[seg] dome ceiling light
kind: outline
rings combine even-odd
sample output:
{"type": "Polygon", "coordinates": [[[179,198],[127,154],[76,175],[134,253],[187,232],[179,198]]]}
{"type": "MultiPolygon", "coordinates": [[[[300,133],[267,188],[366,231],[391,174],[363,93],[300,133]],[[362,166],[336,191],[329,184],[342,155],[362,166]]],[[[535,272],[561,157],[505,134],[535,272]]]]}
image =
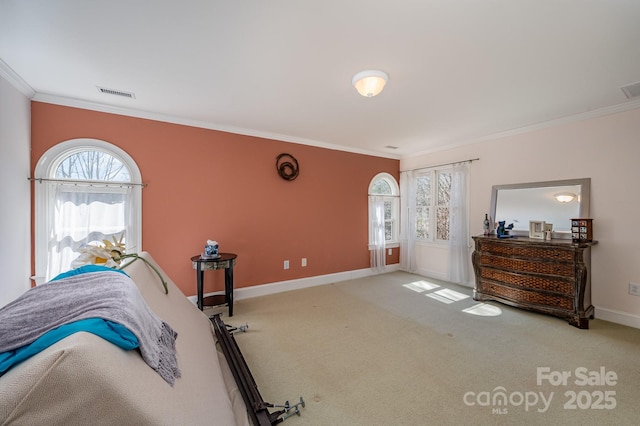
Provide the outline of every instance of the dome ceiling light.
{"type": "Polygon", "coordinates": [[[371,97],[378,95],[383,89],[389,77],[385,72],[377,70],[366,70],[358,73],[352,78],[352,83],[356,89],[362,96],[371,97]]]}

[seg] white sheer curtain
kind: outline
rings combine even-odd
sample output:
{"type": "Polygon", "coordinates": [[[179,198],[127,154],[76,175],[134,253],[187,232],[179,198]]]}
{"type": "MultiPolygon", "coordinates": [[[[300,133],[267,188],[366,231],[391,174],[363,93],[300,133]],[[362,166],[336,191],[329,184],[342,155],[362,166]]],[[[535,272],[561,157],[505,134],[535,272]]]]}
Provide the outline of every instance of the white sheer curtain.
{"type": "MultiPolygon", "coordinates": [[[[127,185],[103,185],[73,184],[49,182],[52,205],[49,219],[51,232],[48,238],[48,260],[45,280],[49,280],[61,272],[68,270],[71,262],[79,255],[78,249],[89,243],[101,243],[103,239],[120,238],[123,232],[127,243],[127,224],[133,223],[131,216],[131,206],[132,188],[127,185]]],[[[127,244],[128,251],[136,250],[127,244]]]]}
{"type": "Polygon", "coordinates": [[[401,213],[400,218],[401,225],[400,240],[400,259],[401,269],[410,272],[417,272],[417,266],[415,248],[415,221],[416,187],[414,170],[400,173],[400,178],[401,213]]]}
{"type": "Polygon", "coordinates": [[[448,281],[456,283],[465,284],[469,282],[469,241],[468,218],[468,188],[469,162],[455,164],[451,171],[450,214],[449,243],[449,260],[448,281]]]}
{"type": "Polygon", "coordinates": [[[372,269],[378,272],[384,271],[386,265],[385,248],[385,227],[384,204],[384,196],[369,195],[369,208],[371,225],[370,228],[372,234],[370,240],[373,246],[374,247],[370,247],[370,254],[371,258],[370,265],[372,269]]]}

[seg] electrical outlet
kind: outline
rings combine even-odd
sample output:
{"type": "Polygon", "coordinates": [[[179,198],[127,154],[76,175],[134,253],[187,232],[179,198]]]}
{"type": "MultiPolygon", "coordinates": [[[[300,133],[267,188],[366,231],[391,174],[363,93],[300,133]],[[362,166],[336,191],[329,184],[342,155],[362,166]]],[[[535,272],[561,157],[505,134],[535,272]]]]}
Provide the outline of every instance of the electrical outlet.
{"type": "Polygon", "coordinates": [[[289,260],[284,260],[284,267],[285,271],[287,269],[289,269],[289,260]]]}
{"type": "Polygon", "coordinates": [[[392,250],[390,247],[388,250],[388,255],[392,255],[392,250]]]}
{"type": "Polygon", "coordinates": [[[631,295],[640,296],[640,284],[632,282],[630,282],[629,285],[629,294],[631,295]]]}
{"type": "Polygon", "coordinates": [[[301,261],[301,265],[302,267],[306,267],[307,265],[307,260],[306,258],[302,258],[301,261]]]}

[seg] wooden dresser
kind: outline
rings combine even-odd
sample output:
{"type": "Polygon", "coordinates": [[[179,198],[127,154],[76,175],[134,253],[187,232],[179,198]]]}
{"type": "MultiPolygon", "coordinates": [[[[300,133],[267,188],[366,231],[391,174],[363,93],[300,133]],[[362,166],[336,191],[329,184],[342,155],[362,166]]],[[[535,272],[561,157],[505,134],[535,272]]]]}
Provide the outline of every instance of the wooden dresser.
{"type": "Polygon", "coordinates": [[[591,246],[596,243],[574,243],[570,240],[541,240],[522,237],[500,239],[495,236],[474,236],[475,250],[472,258],[476,280],[474,294],[474,299],[480,301],[494,300],[513,306],[556,316],[567,319],[570,324],[586,330],[589,325],[588,319],[593,319],[594,308],[591,304],[590,273],[590,256],[591,246]]]}

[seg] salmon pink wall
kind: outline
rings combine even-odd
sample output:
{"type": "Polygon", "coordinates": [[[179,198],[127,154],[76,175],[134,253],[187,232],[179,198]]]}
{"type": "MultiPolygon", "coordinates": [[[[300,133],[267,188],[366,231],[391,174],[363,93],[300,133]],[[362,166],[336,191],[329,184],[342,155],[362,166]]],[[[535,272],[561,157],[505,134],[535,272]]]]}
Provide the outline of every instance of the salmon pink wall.
{"type": "MultiPolygon", "coordinates": [[[[207,239],[218,240],[221,251],[239,254],[234,274],[236,288],[366,268],[369,264],[367,217],[367,189],[372,178],[379,172],[387,172],[399,179],[399,160],[388,159],[168,123],[36,102],[32,102],[32,172],[41,155],[53,145],[69,139],[90,138],[104,140],[125,150],[137,163],[147,187],[143,189],[143,250],[150,252],[166,272],[188,296],[195,294],[195,274],[189,258],[200,253],[207,239]],[[276,174],[275,157],[284,152],[292,154],[300,164],[300,175],[295,181],[285,181],[276,174]],[[290,260],[290,270],[283,270],[283,260],[290,260]],[[307,258],[307,267],[301,267],[302,257],[307,258]]],[[[205,273],[205,292],[223,290],[223,275],[221,271],[205,273]]],[[[398,263],[398,249],[393,249],[393,255],[387,257],[388,263],[398,263]]]]}

